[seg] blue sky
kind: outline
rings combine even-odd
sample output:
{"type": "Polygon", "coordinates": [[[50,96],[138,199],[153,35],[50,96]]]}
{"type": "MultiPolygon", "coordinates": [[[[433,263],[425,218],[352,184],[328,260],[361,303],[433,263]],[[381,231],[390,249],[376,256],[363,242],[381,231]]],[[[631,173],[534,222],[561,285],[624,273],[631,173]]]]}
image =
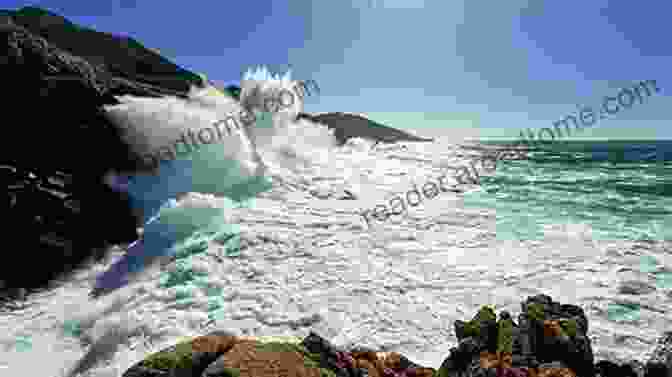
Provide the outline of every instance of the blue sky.
{"type": "Polygon", "coordinates": [[[630,87],[641,80],[656,80],[661,92],[601,123],[590,132],[598,137],[672,138],[670,98],[666,95],[672,88],[667,67],[672,66],[672,46],[667,41],[672,2],[665,1],[567,0],[563,1],[521,0],[301,0],[193,1],[123,0],[49,0],[30,2],[0,0],[3,8],[11,9],[26,5],[38,5],[97,30],[130,35],[188,69],[203,73],[217,83],[237,82],[246,68],[262,63],[281,72],[291,65],[297,77],[317,80],[322,90],[321,96],[310,99],[305,109],[312,112],[337,111],[364,113],[398,128],[425,129],[445,133],[472,131],[480,135],[516,135],[522,127],[541,128],[577,110],[577,105],[598,105],[604,96],[615,96],[622,87],[630,87]]]}

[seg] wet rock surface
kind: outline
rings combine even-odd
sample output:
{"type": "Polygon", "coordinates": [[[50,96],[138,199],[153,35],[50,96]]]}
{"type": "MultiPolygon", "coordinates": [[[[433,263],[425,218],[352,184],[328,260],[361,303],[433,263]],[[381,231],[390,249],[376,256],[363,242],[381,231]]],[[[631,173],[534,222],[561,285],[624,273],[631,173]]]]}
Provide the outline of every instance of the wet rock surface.
{"type": "Polygon", "coordinates": [[[218,377],[228,376],[251,377],[277,376],[382,377],[432,377],[437,371],[415,364],[402,355],[394,352],[377,352],[366,349],[345,350],[334,346],[325,339],[312,332],[304,339],[283,337],[258,338],[242,336],[238,337],[219,332],[211,334],[178,344],[151,355],[125,372],[122,377],[185,376],[218,377]]]}
{"type": "Polygon", "coordinates": [[[576,305],[562,304],[545,295],[538,295],[526,299],[521,305],[521,313],[511,326],[496,326],[511,320],[511,314],[502,311],[496,321],[494,310],[484,306],[470,321],[455,321],[455,331],[459,343],[441,365],[438,375],[442,377],[495,376],[577,376],[585,377],[668,376],[672,371],[668,366],[672,356],[669,348],[672,343],[672,337],[668,332],[659,340],[658,345],[646,367],[637,362],[618,364],[605,360],[595,363],[590,338],[588,337],[589,323],[582,308],[576,305]]]}
{"type": "Polygon", "coordinates": [[[235,336],[225,331],[214,332],[155,353],[126,371],[123,377],[177,376],[190,375],[205,377],[234,376],[314,376],[345,377],[591,377],[669,377],[672,371],[669,367],[671,359],[672,332],[662,335],[646,364],[636,361],[621,364],[605,360],[594,362],[590,340],[587,336],[588,322],[582,309],[578,306],[558,303],[543,294],[526,299],[521,305],[522,311],[515,322],[510,312],[502,311],[497,319],[494,309],[483,306],[470,321],[456,321],[455,330],[460,342],[451,351],[438,370],[418,365],[397,352],[378,352],[369,348],[354,346],[349,349],[337,347],[313,331],[303,339],[292,337],[256,337],[235,336]]]}
{"type": "Polygon", "coordinates": [[[133,170],[138,164],[141,157],[131,155],[114,128],[104,117],[100,106],[117,103],[115,95],[155,96],[170,94],[185,97],[190,85],[201,85],[201,79],[196,75],[184,70],[130,38],[112,35],[81,27],[60,16],[36,7],[25,7],[18,10],[0,10],[0,74],[5,82],[15,82],[3,108],[6,118],[14,121],[5,125],[5,142],[0,153],[0,205],[9,223],[7,250],[15,260],[0,267],[0,272],[9,297],[17,288],[38,289],[80,264],[97,250],[113,244],[129,243],[136,239],[137,218],[130,209],[128,197],[105,186],[101,179],[108,170],[133,170]],[[31,274],[16,270],[17,265],[31,265],[31,274]]]}

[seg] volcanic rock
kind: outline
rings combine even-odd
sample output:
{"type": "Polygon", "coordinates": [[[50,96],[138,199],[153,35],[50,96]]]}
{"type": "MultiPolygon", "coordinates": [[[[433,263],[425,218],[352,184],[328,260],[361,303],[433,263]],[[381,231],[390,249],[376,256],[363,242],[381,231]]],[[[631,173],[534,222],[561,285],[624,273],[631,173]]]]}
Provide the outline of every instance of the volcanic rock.
{"type": "Polygon", "coordinates": [[[154,97],[169,94],[185,97],[189,86],[203,84],[199,77],[181,68],[129,38],[99,32],[75,25],[63,17],[36,7],[27,7],[17,10],[0,10],[0,74],[5,82],[15,82],[4,106],[5,118],[16,120],[5,127],[5,142],[0,153],[0,181],[4,187],[0,195],[0,205],[9,222],[7,250],[15,260],[0,267],[0,274],[8,289],[20,287],[31,289],[41,287],[82,262],[96,251],[114,244],[130,243],[137,238],[138,217],[132,213],[128,196],[103,184],[102,178],[107,171],[133,169],[140,161],[139,156],[133,156],[121,140],[115,127],[106,120],[101,109],[101,105],[118,103],[113,96],[128,94],[154,97]],[[30,266],[30,275],[16,267],[30,266]]]}

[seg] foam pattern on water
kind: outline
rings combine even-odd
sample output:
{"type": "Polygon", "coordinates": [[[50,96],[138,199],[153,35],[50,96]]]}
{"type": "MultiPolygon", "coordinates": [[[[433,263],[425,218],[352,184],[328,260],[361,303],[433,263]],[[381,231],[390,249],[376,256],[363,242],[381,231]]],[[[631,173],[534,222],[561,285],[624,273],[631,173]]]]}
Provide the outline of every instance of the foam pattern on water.
{"type": "MultiPolygon", "coordinates": [[[[142,216],[145,224],[143,238],[130,247],[127,255],[98,278],[95,291],[107,291],[118,288],[128,283],[131,274],[137,273],[160,257],[180,252],[176,247],[183,249],[201,248],[212,239],[230,235],[236,231],[221,224],[227,224],[225,217],[226,208],[218,207],[201,208],[186,206],[177,206],[174,198],[192,192],[229,197],[231,207],[235,207],[259,194],[272,188],[271,180],[260,173],[264,170],[252,140],[248,138],[245,128],[233,130],[235,135],[225,136],[222,143],[202,145],[185,155],[174,154],[175,159],[162,162],[154,174],[139,174],[123,179],[114,176],[109,179],[113,186],[129,193],[132,205],[142,216]]],[[[124,108],[115,107],[108,109],[119,123],[125,125],[128,134],[135,135],[135,139],[145,139],[144,143],[131,139],[137,149],[157,150],[156,132],[162,131],[162,140],[168,140],[166,136],[187,129],[197,130],[212,126],[213,120],[222,115],[229,116],[220,107],[227,109],[241,109],[226,96],[213,90],[191,91],[193,103],[181,103],[173,99],[153,99],[125,97],[124,108]],[[153,121],[157,126],[150,127],[138,121],[153,121]]],[[[250,126],[273,128],[273,115],[266,112],[257,112],[259,122],[250,126]]]]}

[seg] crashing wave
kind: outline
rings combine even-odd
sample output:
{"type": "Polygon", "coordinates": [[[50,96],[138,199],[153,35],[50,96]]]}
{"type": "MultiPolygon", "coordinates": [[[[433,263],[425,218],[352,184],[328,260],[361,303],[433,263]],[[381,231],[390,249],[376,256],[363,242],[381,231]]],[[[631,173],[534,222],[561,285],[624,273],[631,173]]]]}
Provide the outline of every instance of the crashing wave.
{"type": "MultiPolygon", "coordinates": [[[[171,209],[165,206],[170,200],[191,192],[220,195],[239,203],[271,188],[269,166],[283,175],[294,171],[292,165],[298,162],[316,161],[324,157],[322,148],[336,145],[333,132],[326,127],[296,118],[303,109],[303,97],[296,90],[300,82],[291,79],[290,71],[281,76],[272,74],[263,66],[245,73],[241,82],[241,92],[239,101],[213,85],[204,78],[205,87],[191,87],[187,100],[175,97],[147,98],[127,95],[116,97],[120,104],[105,107],[106,115],[122,132],[121,136],[136,155],[147,156],[160,151],[169,155],[153,172],[151,165],[131,174],[110,173],[105,179],[111,186],[129,193],[136,211],[141,213],[145,227],[142,239],[132,244],[125,256],[97,278],[94,293],[105,293],[125,285],[141,271],[172,251],[172,246],[185,241],[195,231],[193,225],[172,223],[162,213],[171,209]],[[177,142],[186,130],[202,130],[230,116],[238,117],[240,127],[236,127],[217,142],[204,145],[185,154],[178,153],[177,142]],[[283,89],[295,94],[291,105],[280,108],[272,113],[265,107],[265,99],[278,95],[283,89]],[[175,147],[172,154],[165,150],[171,146],[175,147]],[[240,118],[244,116],[254,121],[247,122],[240,118]]],[[[224,208],[219,211],[199,213],[202,218],[194,219],[194,223],[204,224],[219,221],[224,208]]]]}

